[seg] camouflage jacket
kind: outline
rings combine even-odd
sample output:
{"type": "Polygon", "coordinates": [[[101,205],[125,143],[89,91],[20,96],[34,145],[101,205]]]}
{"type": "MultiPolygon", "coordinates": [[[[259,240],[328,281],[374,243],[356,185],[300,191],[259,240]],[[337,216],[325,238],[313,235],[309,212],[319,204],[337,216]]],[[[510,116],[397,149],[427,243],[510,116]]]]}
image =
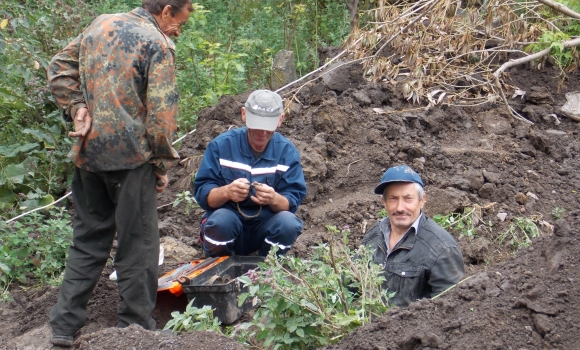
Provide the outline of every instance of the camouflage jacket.
{"type": "Polygon", "coordinates": [[[154,164],[156,173],[163,174],[180,159],[172,144],[172,140],[176,127],[178,99],[174,65],[175,57],[175,44],[160,29],[153,16],[143,8],[138,8],[128,13],[101,15],[82,33],[53,58],[48,69],[49,86],[58,104],[64,111],[65,119],[71,122],[79,108],[86,107],[93,120],[91,129],[85,137],[80,138],[69,154],[78,168],[93,172],[133,169],[147,162],[154,164]]]}

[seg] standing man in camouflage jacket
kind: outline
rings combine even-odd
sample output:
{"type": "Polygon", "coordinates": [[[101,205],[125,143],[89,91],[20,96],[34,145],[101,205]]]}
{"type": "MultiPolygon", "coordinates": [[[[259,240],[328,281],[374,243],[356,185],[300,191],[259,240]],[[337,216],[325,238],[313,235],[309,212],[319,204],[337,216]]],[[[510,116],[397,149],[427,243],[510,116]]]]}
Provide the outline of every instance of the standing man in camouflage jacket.
{"type": "Polygon", "coordinates": [[[73,336],[86,322],[86,306],[110,253],[114,238],[117,233],[117,249],[114,262],[118,276],[118,284],[121,301],[118,311],[118,328],[134,324],[153,330],[156,325],[151,316],[155,306],[158,274],[159,234],[157,222],[157,192],[162,192],[168,183],[167,170],[180,159],[171,142],[176,126],[178,95],[174,70],[175,46],[169,36],[178,36],[181,28],[193,10],[191,0],[143,0],[142,6],[128,13],[99,16],[88,28],[53,58],[47,71],[51,90],[66,119],[74,122],[75,130],[68,135],[79,139],[69,155],[75,164],[72,187],[75,210],[73,238],[58,301],[50,311],[50,324],[53,331],[52,344],[62,346],[73,346],[73,336]]]}

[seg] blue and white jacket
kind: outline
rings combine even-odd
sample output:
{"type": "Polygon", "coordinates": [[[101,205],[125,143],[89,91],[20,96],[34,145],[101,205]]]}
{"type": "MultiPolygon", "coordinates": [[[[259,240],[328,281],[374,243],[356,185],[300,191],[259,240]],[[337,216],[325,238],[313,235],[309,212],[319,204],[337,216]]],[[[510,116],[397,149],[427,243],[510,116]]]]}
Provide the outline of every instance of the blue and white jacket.
{"type": "MultiPolygon", "coordinates": [[[[194,182],[195,199],[206,212],[205,217],[209,216],[214,211],[219,208],[208,207],[207,198],[212,189],[226,185],[239,178],[245,178],[251,183],[255,181],[266,184],[274,189],[277,193],[286,197],[289,202],[289,211],[294,214],[306,194],[306,187],[303,170],[300,161],[300,154],[294,145],[287,139],[276,131],[259,159],[255,158],[247,138],[247,128],[243,127],[222,133],[210,142],[206,150],[194,182]]],[[[239,203],[241,210],[248,215],[256,215],[260,206],[249,199],[239,203]]],[[[269,216],[274,213],[268,206],[264,206],[257,220],[269,216]]],[[[238,213],[236,202],[228,201],[221,208],[226,208],[238,213]]]]}

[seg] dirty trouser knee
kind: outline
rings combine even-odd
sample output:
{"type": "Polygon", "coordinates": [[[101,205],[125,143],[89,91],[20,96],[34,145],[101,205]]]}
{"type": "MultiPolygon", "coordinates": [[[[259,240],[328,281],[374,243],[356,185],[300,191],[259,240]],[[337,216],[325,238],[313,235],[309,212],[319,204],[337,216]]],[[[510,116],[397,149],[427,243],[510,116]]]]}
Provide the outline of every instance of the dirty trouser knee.
{"type": "MultiPolygon", "coordinates": [[[[229,256],[233,254],[235,250],[236,241],[243,231],[243,225],[239,216],[235,213],[227,209],[218,209],[209,216],[203,226],[201,234],[203,238],[203,249],[206,257],[229,256]]],[[[241,244],[238,240],[237,245],[241,244]]]]}
{"type": "Polygon", "coordinates": [[[72,186],[75,209],[73,236],[64,277],[57,303],[51,308],[49,321],[54,333],[64,335],[72,335],[83,326],[86,320],[86,306],[110,253],[111,247],[116,231],[119,239],[117,260],[122,257],[119,269],[119,289],[122,301],[119,311],[120,323],[137,323],[148,329],[154,329],[155,323],[150,316],[155,305],[157,281],[158,238],[155,179],[151,165],[146,164],[136,169],[110,172],[94,173],[75,168],[72,186]],[[133,257],[133,264],[140,263],[140,271],[135,271],[127,268],[129,260],[124,258],[130,250],[133,257]],[[127,237],[132,237],[131,242],[134,246],[126,246],[127,237]]]}
{"type": "Polygon", "coordinates": [[[301,233],[303,226],[302,222],[292,213],[287,211],[283,211],[277,213],[260,224],[254,231],[265,238],[259,249],[259,256],[266,256],[273,245],[279,246],[277,254],[285,254],[292,246],[295,242],[297,238],[301,233]]]}

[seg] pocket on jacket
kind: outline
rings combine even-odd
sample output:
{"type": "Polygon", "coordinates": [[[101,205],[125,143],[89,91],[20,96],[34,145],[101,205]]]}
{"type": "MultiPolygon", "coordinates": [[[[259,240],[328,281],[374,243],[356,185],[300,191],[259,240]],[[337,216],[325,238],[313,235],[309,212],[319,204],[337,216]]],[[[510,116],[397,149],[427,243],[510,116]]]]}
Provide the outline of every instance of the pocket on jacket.
{"type": "Polygon", "coordinates": [[[222,175],[226,182],[228,184],[240,178],[247,178],[247,176],[248,172],[244,170],[226,167],[222,167],[221,170],[222,175]]]}
{"type": "Polygon", "coordinates": [[[387,267],[387,277],[386,275],[388,289],[399,294],[397,297],[410,301],[414,301],[424,296],[425,282],[425,268],[403,263],[389,263],[387,267]]]}

